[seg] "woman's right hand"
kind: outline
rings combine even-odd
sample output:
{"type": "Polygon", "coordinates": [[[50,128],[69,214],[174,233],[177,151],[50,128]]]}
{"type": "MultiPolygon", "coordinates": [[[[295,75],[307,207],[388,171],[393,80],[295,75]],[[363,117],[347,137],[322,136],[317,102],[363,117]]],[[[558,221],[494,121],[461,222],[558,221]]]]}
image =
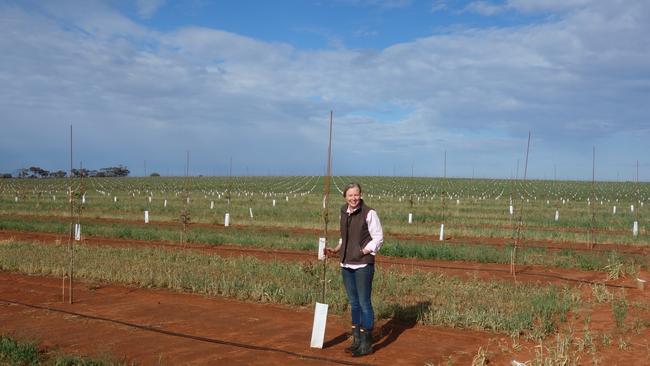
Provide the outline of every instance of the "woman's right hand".
{"type": "Polygon", "coordinates": [[[324,255],[330,257],[328,256],[332,256],[338,253],[339,250],[333,249],[334,248],[325,247],[324,250],[324,255]]]}

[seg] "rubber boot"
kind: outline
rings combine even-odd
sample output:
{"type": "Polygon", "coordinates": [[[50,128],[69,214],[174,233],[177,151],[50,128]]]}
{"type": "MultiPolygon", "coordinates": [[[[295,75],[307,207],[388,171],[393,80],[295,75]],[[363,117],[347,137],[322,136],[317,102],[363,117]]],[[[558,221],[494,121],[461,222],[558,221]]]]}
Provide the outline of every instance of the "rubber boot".
{"type": "Polygon", "coordinates": [[[353,337],[351,345],[345,348],[345,352],[348,353],[352,353],[357,350],[360,344],[360,326],[357,326],[353,325],[351,329],[352,337],[353,337]]]}
{"type": "Polygon", "coordinates": [[[360,342],[359,346],[356,350],[352,352],[353,357],[358,357],[367,355],[373,353],[372,342],[373,344],[371,330],[368,330],[361,327],[360,332],[360,342]]]}

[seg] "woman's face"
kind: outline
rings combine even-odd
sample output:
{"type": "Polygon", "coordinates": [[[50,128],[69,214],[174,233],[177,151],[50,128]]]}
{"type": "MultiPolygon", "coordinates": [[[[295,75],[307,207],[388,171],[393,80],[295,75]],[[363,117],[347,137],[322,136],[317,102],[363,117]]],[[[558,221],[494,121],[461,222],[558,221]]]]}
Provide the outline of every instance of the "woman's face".
{"type": "Polygon", "coordinates": [[[354,187],[347,189],[345,196],[345,200],[351,210],[356,209],[360,202],[361,197],[361,193],[359,189],[360,188],[354,187]]]}

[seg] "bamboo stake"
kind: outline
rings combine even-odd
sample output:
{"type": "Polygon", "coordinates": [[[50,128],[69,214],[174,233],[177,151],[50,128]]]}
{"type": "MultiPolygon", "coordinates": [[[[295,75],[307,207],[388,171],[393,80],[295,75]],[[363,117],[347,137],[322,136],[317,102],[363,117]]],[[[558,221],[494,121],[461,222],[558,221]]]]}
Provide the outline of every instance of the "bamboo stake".
{"type": "Polygon", "coordinates": [[[229,168],[229,178],[228,183],[229,181],[228,188],[228,210],[230,210],[231,205],[231,201],[232,181],[232,156],[230,157],[229,168]]]}
{"type": "Polygon", "coordinates": [[[440,234],[439,241],[444,241],[444,227],[446,215],[446,197],[447,192],[446,191],[447,181],[446,176],[447,178],[446,171],[447,155],[445,149],[444,154],[443,176],[443,180],[442,184],[443,188],[441,194],[441,202],[442,216],[442,220],[440,228],[440,234]]]}
{"type": "Polygon", "coordinates": [[[637,206],[635,210],[634,211],[634,217],[637,222],[639,221],[639,210],[641,209],[640,205],[641,201],[641,195],[639,191],[639,162],[637,159],[636,164],[636,202],[637,206]]]}
{"type": "Polygon", "coordinates": [[[186,152],[186,159],[185,176],[183,185],[184,195],[183,193],[184,203],[184,207],[181,212],[180,217],[182,225],[182,229],[180,233],[180,242],[181,246],[185,246],[185,242],[187,227],[191,219],[188,208],[189,204],[189,194],[188,185],[189,173],[190,153],[188,149],[186,152]]]}
{"type": "Polygon", "coordinates": [[[70,125],[70,165],[69,188],[69,194],[70,216],[70,232],[68,245],[69,263],[69,304],[72,304],[73,300],[73,270],[74,262],[73,258],[74,252],[73,252],[75,228],[73,216],[74,216],[73,207],[72,171],[73,169],[73,155],[72,144],[73,134],[72,125],[70,125]]]}
{"type": "Polygon", "coordinates": [[[635,213],[635,220],[633,228],[633,235],[634,237],[638,237],[638,227],[639,217],[640,213],[639,212],[641,207],[640,205],[641,203],[639,185],[639,162],[637,159],[636,164],[636,195],[637,199],[635,205],[637,206],[634,211],[635,213]],[[636,227],[636,232],[635,230],[636,227]]]}
{"type": "MultiPolygon", "coordinates": [[[[331,157],[332,135],[333,111],[330,111],[329,132],[326,175],[324,178],[323,205],[323,233],[325,240],[325,245],[327,248],[329,213],[328,208],[330,188],[332,171],[331,170],[332,159],[331,157]]],[[[327,255],[323,261],[322,281],[321,302],[325,304],[326,286],[327,255]]]]}
{"type": "Polygon", "coordinates": [[[593,146],[592,159],[592,184],[591,188],[590,209],[591,216],[590,227],[590,249],[594,248],[596,244],[595,221],[595,207],[594,209],[595,203],[595,146],[593,146]]]}
{"type": "MultiPolygon", "coordinates": [[[[77,238],[76,231],[79,230],[79,240],[82,240],[81,228],[80,224],[81,212],[83,208],[81,203],[82,197],[84,193],[83,182],[83,164],[84,163],[80,162],[79,179],[79,185],[78,189],[79,199],[77,210],[77,214],[75,228],[74,238],[71,242],[70,253],[70,290],[69,301],[71,305],[74,299],[73,296],[73,282],[75,266],[75,242],[77,238]]],[[[71,205],[75,204],[71,201],[71,205]]]]}
{"type": "MultiPolygon", "coordinates": [[[[519,213],[518,221],[516,231],[515,242],[513,248],[511,252],[511,273],[516,281],[516,254],[520,239],[521,235],[521,227],[523,223],[524,207],[525,200],[522,197],[521,207],[519,213]]],[[[523,183],[527,182],[526,181],[527,175],[527,168],[529,151],[531,134],[529,130],[527,147],[526,154],[525,166],[523,179],[523,183]]]]}

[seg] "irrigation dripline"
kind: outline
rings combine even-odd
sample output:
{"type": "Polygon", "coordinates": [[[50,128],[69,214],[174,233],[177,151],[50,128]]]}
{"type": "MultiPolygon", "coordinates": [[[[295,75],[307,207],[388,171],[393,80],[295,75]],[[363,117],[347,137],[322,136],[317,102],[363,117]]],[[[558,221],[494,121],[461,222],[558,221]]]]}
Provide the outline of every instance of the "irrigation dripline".
{"type": "MultiPolygon", "coordinates": [[[[404,266],[416,268],[433,268],[451,270],[465,270],[481,272],[510,273],[510,270],[494,268],[478,268],[471,266],[450,266],[409,262],[401,260],[390,259],[384,255],[378,262],[378,264],[383,264],[404,266]]],[[[612,288],[622,288],[633,289],[637,287],[630,285],[607,284],[603,282],[569,277],[556,274],[543,273],[524,270],[517,271],[517,275],[553,278],[569,282],[574,282],[595,285],[597,284],[612,288]]],[[[274,254],[300,256],[313,256],[311,253],[307,254],[299,252],[284,250],[276,250],[272,252],[263,249],[237,248],[230,248],[218,247],[222,251],[231,251],[244,253],[249,252],[263,252],[270,255],[274,254]]]]}
{"type": "MultiPolygon", "coordinates": [[[[435,268],[451,270],[463,270],[485,272],[510,273],[510,270],[491,268],[481,268],[457,266],[449,266],[406,262],[390,260],[383,258],[377,263],[385,263],[393,265],[428,268],[435,268]]],[[[518,275],[529,276],[533,276],[554,278],[570,282],[575,282],[593,285],[602,285],[613,288],[623,288],[632,289],[636,288],[635,286],[627,285],[608,284],[603,282],[580,279],[573,278],[560,275],[535,272],[529,272],[525,270],[516,272],[518,275]]]]}
{"type": "Polygon", "coordinates": [[[188,339],[211,343],[252,350],[279,353],[299,358],[345,365],[364,366],[373,364],[355,362],[324,357],[308,355],[276,348],[223,340],[193,335],[156,328],[144,325],[98,316],[85,314],[51,307],[24,303],[17,301],[4,299],[0,298],[0,302],[36,309],[76,316],[83,318],[107,322],[147,331],[188,339]]]}

